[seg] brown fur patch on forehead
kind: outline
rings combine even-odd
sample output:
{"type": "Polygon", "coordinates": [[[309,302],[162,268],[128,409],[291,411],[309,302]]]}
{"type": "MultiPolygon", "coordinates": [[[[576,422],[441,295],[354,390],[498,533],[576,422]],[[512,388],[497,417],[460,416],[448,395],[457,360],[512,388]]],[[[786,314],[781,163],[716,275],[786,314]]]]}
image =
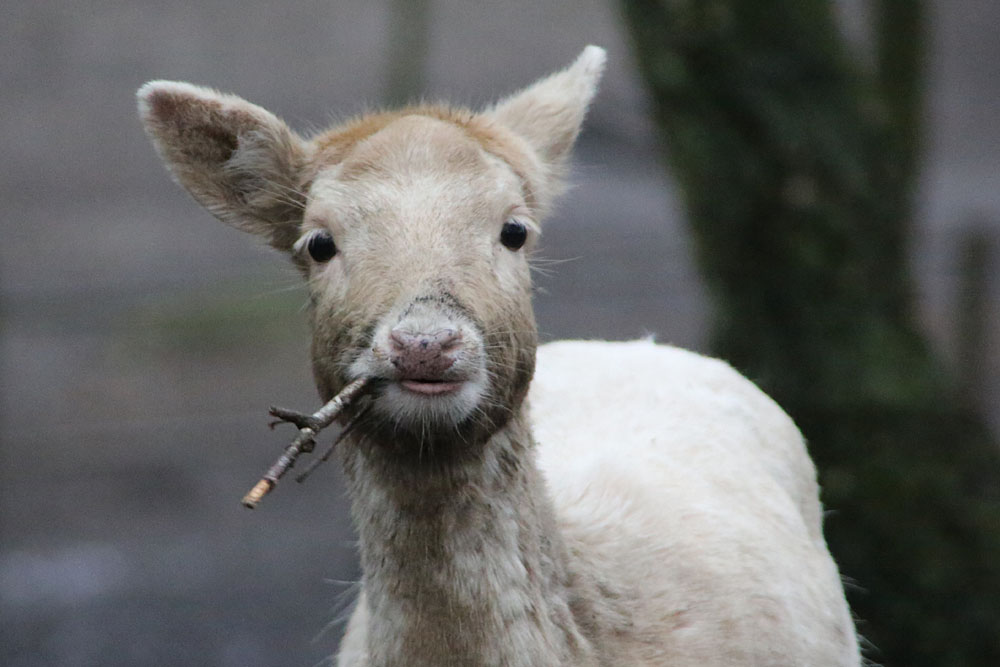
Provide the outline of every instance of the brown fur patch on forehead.
{"type": "Polygon", "coordinates": [[[533,210],[537,210],[536,181],[539,165],[524,141],[495,121],[469,110],[441,105],[417,105],[396,110],[367,114],[321,133],[313,139],[315,149],[312,174],[324,168],[341,163],[347,158],[358,143],[370,137],[394,122],[406,116],[423,116],[448,123],[462,130],[487,152],[502,160],[511,168],[521,181],[526,204],[533,210]]]}

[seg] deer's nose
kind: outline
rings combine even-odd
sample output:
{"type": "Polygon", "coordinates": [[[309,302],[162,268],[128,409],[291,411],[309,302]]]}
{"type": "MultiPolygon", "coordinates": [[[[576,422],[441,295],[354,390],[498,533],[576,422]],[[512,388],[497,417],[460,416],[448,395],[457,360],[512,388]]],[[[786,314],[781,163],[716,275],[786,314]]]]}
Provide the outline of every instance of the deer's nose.
{"type": "Polygon", "coordinates": [[[405,379],[437,380],[455,363],[463,341],[461,334],[457,329],[445,328],[430,332],[415,332],[402,328],[395,328],[389,333],[390,353],[390,361],[405,379]]]}

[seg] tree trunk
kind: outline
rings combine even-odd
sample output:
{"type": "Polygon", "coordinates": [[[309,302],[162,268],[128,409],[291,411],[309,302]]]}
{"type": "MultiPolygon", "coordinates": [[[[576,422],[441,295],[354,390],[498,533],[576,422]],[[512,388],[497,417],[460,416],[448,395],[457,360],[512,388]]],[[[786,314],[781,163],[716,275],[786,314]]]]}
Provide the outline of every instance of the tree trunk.
{"type": "Polygon", "coordinates": [[[769,391],[798,420],[818,464],[828,509],[827,537],[844,574],[858,584],[848,590],[862,633],[877,647],[870,657],[891,666],[1000,665],[1000,453],[982,421],[964,404],[936,361],[917,325],[907,246],[918,156],[923,40],[921,3],[917,0],[883,0],[874,4],[874,64],[865,68],[849,57],[829,0],[673,0],[622,0],[640,64],[650,90],[670,167],[680,185],[695,238],[698,260],[714,302],[713,348],[769,391]]]}

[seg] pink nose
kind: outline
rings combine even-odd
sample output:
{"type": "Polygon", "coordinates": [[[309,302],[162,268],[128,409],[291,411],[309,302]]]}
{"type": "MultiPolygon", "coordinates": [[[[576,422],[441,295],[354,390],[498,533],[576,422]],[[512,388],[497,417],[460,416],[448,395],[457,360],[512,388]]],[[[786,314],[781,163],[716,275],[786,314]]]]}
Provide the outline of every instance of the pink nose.
{"type": "Polygon", "coordinates": [[[399,371],[404,379],[438,380],[454,364],[462,343],[462,335],[455,329],[442,329],[429,333],[415,333],[402,329],[394,329],[389,333],[390,351],[390,361],[399,371]]]}

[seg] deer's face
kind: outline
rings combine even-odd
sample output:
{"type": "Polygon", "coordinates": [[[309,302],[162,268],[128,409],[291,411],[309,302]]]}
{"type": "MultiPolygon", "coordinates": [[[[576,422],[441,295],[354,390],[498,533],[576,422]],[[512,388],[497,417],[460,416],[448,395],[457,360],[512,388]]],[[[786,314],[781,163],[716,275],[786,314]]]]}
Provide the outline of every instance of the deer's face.
{"type": "Polygon", "coordinates": [[[425,442],[443,437],[467,443],[491,434],[517,409],[532,374],[536,344],[526,255],[537,237],[538,220],[560,189],[562,171],[603,67],[604,51],[588,46],[573,64],[480,113],[430,106],[370,116],[306,140],[269,112],[232,95],[179,82],[149,82],[139,92],[139,108],[147,131],[176,179],[204,206],[226,223],[261,236],[278,249],[291,253],[307,277],[310,296],[315,377],[323,398],[330,398],[345,382],[363,375],[381,378],[364,424],[389,440],[425,442]]]}
{"type": "Polygon", "coordinates": [[[299,261],[307,267],[313,334],[312,353],[315,376],[323,398],[329,398],[345,383],[363,375],[381,379],[371,409],[388,431],[423,435],[456,434],[472,439],[502,425],[522,400],[533,370],[536,337],[530,298],[528,255],[538,233],[527,201],[524,181],[505,160],[492,153],[466,128],[424,115],[403,116],[354,144],[338,163],[319,169],[310,187],[301,234],[293,247],[299,261]]]}

